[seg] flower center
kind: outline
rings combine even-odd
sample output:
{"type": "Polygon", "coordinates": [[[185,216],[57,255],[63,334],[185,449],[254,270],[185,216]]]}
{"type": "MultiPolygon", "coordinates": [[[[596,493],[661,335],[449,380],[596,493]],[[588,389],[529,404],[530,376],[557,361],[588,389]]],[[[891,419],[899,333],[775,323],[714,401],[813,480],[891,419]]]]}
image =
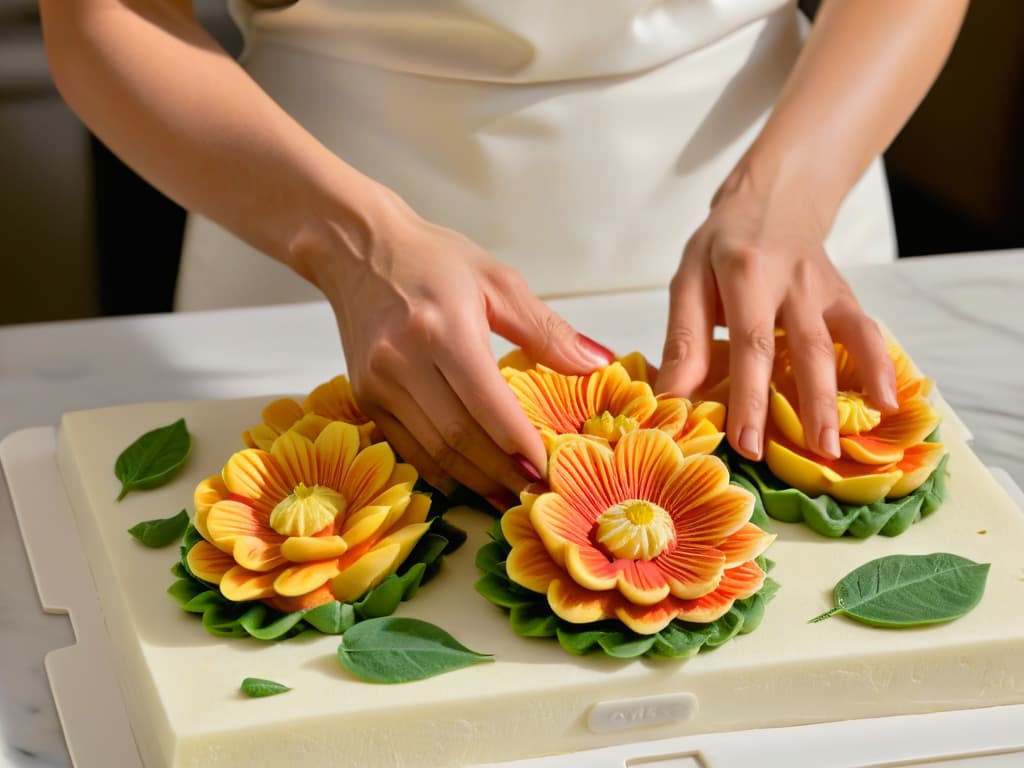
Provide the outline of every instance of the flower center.
{"type": "Polygon", "coordinates": [[[610,443],[614,443],[621,437],[627,433],[635,430],[640,426],[637,419],[623,415],[613,416],[609,411],[605,411],[601,414],[592,417],[584,422],[582,430],[583,434],[592,435],[604,438],[610,443]]]}
{"type": "Polygon", "coordinates": [[[276,505],[270,516],[270,525],[277,533],[288,536],[311,536],[333,522],[337,516],[345,510],[347,503],[343,496],[333,489],[317,485],[308,487],[300,481],[291,494],[276,505]]]}
{"type": "Polygon", "coordinates": [[[614,558],[651,560],[661,554],[675,539],[675,527],[672,519],[665,509],[648,501],[628,500],[607,508],[597,519],[597,539],[614,558]]]}
{"type": "Polygon", "coordinates": [[[838,395],[839,433],[843,435],[858,435],[871,430],[878,426],[881,420],[881,412],[867,405],[862,395],[848,391],[840,391],[838,395]]]}

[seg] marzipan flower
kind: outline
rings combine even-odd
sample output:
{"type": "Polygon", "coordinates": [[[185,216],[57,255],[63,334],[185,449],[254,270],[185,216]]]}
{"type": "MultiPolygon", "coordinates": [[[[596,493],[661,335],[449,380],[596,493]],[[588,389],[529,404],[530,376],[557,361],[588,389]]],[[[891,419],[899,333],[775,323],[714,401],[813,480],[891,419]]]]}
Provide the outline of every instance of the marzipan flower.
{"type": "Polygon", "coordinates": [[[581,435],[613,444],[624,435],[638,429],[655,429],[665,432],[677,442],[686,455],[714,452],[723,437],[725,405],[709,401],[694,404],[682,397],[655,396],[648,381],[654,369],[637,352],[587,375],[565,375],[541,365],[523,369],[505,366],[502,372],[530,421],[538,430],[550,453],[565,436],[581,435]]]}
{"type": "Polygon", "coordinates": [[[666,432],[654,429],[635,429],[624,434],[614,445],[578,437],[559,442],[550,458],[549,491],[539,494],[522,493],[522,504],[509,510],[502,519],[502,532],[512,548],[506,563],[509,579],[523,587],[545,595],[553,612],[565,621],[580,624],[615,618],[639,634],[656,634],[674,619],[705,624],[726,614],[735,600],[750,597],[762,587],[765,575],[755,560],[775,538],[750,522],[754,501],[748,490],[730,484],[728,470],[718,458],[706,455],[686,456],[666,432]]]}
{"type": "Polygon", "coordinates": [[[231,601],[260,600],[286,613],[335,601],[353,602],[396,571],[428,528],[429,497],[412,491],[418,476],[413,466],[398,462],[388,443],[378,443],[361,449],[358,427],[339,421],[328,421],[318,431],[302,420],[306,429],[289,429],[273,442],[269,451],[257,448],[241,450],[230,458],[220,474],[206,479],[196,488],[194,525],[203,538],[187,554],[187,563],[196,577],[217,585],[223,595],[231,601]]]}
{"type": "Polygon", "coordinates": [[[860,389],[852,360],[843,345],[835,344],[841,457],[834,460],[825,459],[808,450],[800,419],[796,385],[783,337],[777,339],[777,353],[770,404],[770,423],[764,458],[775,477],[810,495],[828,494],[839,501],[852,504],[870,504],[886,498],[900,498],[917,489],[937,467],[945,451],[943,445],[924,441],[938,426],[940,417],[926,399],[932,382],[917,373],[911,361],[898,345],[890,343],[887,349],[896,369],[898,411],[887,414],[872,406],[860,389]]]}
{"type": "Polygon", "coordinates": [[[247,447],[268,450],[278,437],[301,421],[306,421],[299,429],[305,434],[318,433],[328,421],[341,421],[358,426],[361,448],[382,441],[383,437],[377,434],[374,423],[362,413],[355,401],[351,386],[346,376],[340,375],[316,387],[304,400],[302,404],[290,398],[281,398],[270,403],[262,412],[263,423],[252,427],[241,435],[247,447]]]}

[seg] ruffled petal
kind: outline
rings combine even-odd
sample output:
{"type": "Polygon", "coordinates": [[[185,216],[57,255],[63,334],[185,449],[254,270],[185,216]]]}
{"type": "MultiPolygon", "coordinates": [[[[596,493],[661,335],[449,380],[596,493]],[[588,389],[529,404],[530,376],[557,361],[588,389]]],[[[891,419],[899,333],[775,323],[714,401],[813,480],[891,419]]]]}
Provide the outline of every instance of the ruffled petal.
{"type": "Polygon", "coordinates": [[[224,574],[219,584],[220,591],[227,599],[238,602],[263,599],[275,595],[273,584],[276,577],[276,572],[262,573],[251,571],[241,566],[236,565],[224,574]]]}
{"type": "Polygon", "coordinates": [[[215,503],[226,498],[229,492],[220,475],[214,475],[203,480],[197,486],[194,493],[194,502],[195,514],[193,520],[193,524],[202,537],[207,540],[211,538],[206,525],[206,521],[209,511],[215,503]]]}
{"type": "Polygon", "coordinates": [[[590,535],[593,524],[588,518],[591,514],[582,514],[563,497],[555,493],[546,493],[537,498],[530,511],[530,519],[532,526],[543,542],[548,551],[559,565],[565,565],[565,549],[567,544],[590,547],[590,535]]]}
{"type": "Polygon", "coordinates": [[[762,554],[776,538],[776,534],[768,533],[752,523],[748,523],[714,547],[725,555],[724,567],[728,569],[733,568],[762,554]]]}
{"type": "Polygon", "coordinates": [[[389,545],[370,550],[357,560],[346,567],[336,576],[330,580],[330,589],[337,599],[343,602],[352,602],[361,598],[371,589],[392,573],[399,563],[397,559],[400,553],[400,548],[397,542],[389,545]]]}
{"type": "Polygon", "coordinates": [[[621,484],[614,470],[612,450],[604,443],[588,439],[575,437],[564,440],[554,449],[549,462],[549,484],[553,492],[564,498],[572,511],[568,514],[584,517],[589,526],[607,508],[623,500],[621,484]]]}
{"type": "Polygon", "coordinates": [[[632,631],[642,635],[649,635],[654,634],[665,628],[676,616],[677,612],[671,600],[667,599],[652,605],[638,605],[623,601],[616,604],[615,609],[615,616],[632,631]]]}
{"type": "Polygon", "coordinates": [[[360,425],[368,421],[367,417],[362,413],[357,404],[349,381],[345,375],[339,375],[316,387],[304,400],[303,407],[306,411],[312,412],[332,420],[344,421],[351,424],[360,425]]]}
{"type": "Polygon", "coordinates": [[[280,553],[291,562],[299,563],[338,558],[348,550],[348,544],[342,537],[335,535],[328,536],[288,537],[280,546],[280,553]]]}
{"type": "Polygon", "coordinates": [[[945,447],[939,443],[921,443],[907,449],[901,461],[897,466],[902,473],[900,479],[893,485],[888,494],[888,498],[900,498],[917,489],[934,472],[945,453],[945,447]]]}
{"type": "Polygon", "coordinates": [[[564,545],[564,566],[569,576],[578,584],[586,589],[596,591],[613,589],[618,581],[618,572],[619,568],[602,553],[586,542],[581,544],[573,542],[564,545]]]}
{"type": "Polygon", "coordinates": [[[899,411],[885,416],[880,424],[868,434],[875,439],[905,448],[923,441],[933,432],[942,418],[923,397],[916,397],[901,403],[899,411]]]}
{"type": "Polygon", "coordinates": [[[321,587],[338,574],[339,568],[336,560],[327,560],[294,565],[280,571],[273,583],[274,590],[279,594],[286,597],[296,597],[313,591],[321,587]]]}
{"type": "Polygon", "coordinates": [[[237,565],[231,555],[222,551],[206,541],[198,541],[189,551],[186,558],[189,568],[195,576],[205,581],[219,585],[225,573],[237,565]]]}
{"type": "Polygon", "coordinates": [[[313,443],[307,438],[293,431],[288,431],[276,440],[271,450],[271,454],[276,460],[281,469],[287,485],[292,489],[301,482],[308,486],[313,486],[321,483],[319,476],[317,454],[313,443]]]}
{"type": "Polygon", "coordinates": [[[728,470],[722,461],[716,457],[705,455],[695,455],[683,459],[679,470],[665,480],[663,484],[656,489],[652,499],[668,512],[675,521],[698,513],[702,506],[726,491],[729,486],[728,470]]]}
{"type": "Polygon", "coordinates": [[[538,497],[534,496],[518,506],[510,508],[501,518],[500,522],[503,536],[513,549],[521,543],[526,542],[539,541],[539,537],[535,530],[530,519],[530,510],[538,497]]]}
{"type": "Polygon", "coordinates": [[[282,538],[269,525],[266,517],[249,505],[239,501],[228,499],[214,504],[207,514],[206,523],[210,541],[225,552],[229,552],[233,550],[235,540],[240,537],[271,538],[282,538]]]}
{"type": "Polygon", "coordinates": [[[647,500],[656,500],[664,489],[680,472],[684,464],[683,455],[670,436],[659,430],[643,429],[626,434],[618,442],[614,451],[614,472],[619,481],[617,498],[609,499],[614,504],[628,499],[647,500]]]}
{"type": "Polygon", "coordinates": [[[345,477],[357,454],[360,443],[358,431],[354,426],[340,422],[332,422],[323,428],[315,439],[317,468],[320,483],[337,491],[347,498],[351,505],[351,500],[342,488],[345,477]]]}
{"type": "Polygon", "coordinates": [[[538,538],[533,540],[521,541],[513,547],[506,560],[506,570],[511,581],[527,589],[544,594],[553,580],[565,578],[565,574],[555,563],[538,538]]]}
{"type": "Polygon", "coordinates": [[[684,398],[665,396],[658,396],[656,400],[656,408],[651,415],[641,426],[647,429],[658,429],[672,436],[676,436],[683,431],[690,413],[690,402],[684,398]]]}
{"type": "Polygon", "coordinates": [[[247,449],[235,453],[229,459],[222,472],[222,479],[229,492],[253,501],[257,507],[268,515],[277,503],[287,497],[293,489],[272,454],[256,449],[247,449]]]}
{"type": "Polygon", "coordinates": [[[754,509],[754,496],[742,487],[727,484],[720,493],[704,500],[699,506],[679,510],[674,516],[677,540],[690,545],[716,546],[724,540],[738,531],[749,521],[754,509]]]}
{"type": "Polygon", "coordinates": [[[749,561],[736,567],[726,570],[717,589],[706,595],[694,600],[674,600],[678,618],[685,621],[705,623],[718,619],[731,608],[735,600],[747,598],[759,591],[763,585],[765,574],[755,562],[749,561]]]}
{"type": "Polygon", "coordinates": [[[362,450],[356,455],[342,481],[342,486],[339,490],[349,501],[351,508],[357,509],[367,504],[382,491],[388,479],[394,471],[396,462],[393,450],[385,441],[370,446],[362,450]]]}
{"type": "Polygon", "coordinates": [[[869,504],[885,497],[903,474],[899,469],[892,469],[886,471],[881,468],[872,474],[867,467],[852,462],[834,461],[817,461],[801,455],[770,439],[766,447],[765,460],[776,477],[809,495],[829,494],[839,501],[854,504],[869,504]],[[850,472],[850,476],[843,476],[835,468],[850,472]]]}
{"type": "Polygon", "coordinates": [[[614,592],[593,592],[585,589],[567,579],[555,579],[548,585],[547,596],[549,605],[557,617],[574,624],[586,624],[614,616],[614,605],[622,599],[614,592]]]}
{"type": "Polygon", "coordinates": [[[250,536],[240,536],[235,539],[233,547],[233,558],[239,565],[252,571],[265,572],[273,570],[287,564],[287,559],[281,554],[281,537],[277,534],[271,540],[250,536]]]}
{"type": "Polygon", "coordinates": [[[717,548],[689,544],[684,542],[658,557],[653,561],[660,570],[673,596],[682,599],[693,599],[698,598],[716,589],[721,580],[726,560],[725,554],[717,548]]]}
{"type": "Polygon", "coordinates": [[[659,602],[670,594],[670,586],[666,577],[655,561],[633,560],[619,562],[617,585],[619,591],[627,601],[634,604],[648,606],[659,602]]]}

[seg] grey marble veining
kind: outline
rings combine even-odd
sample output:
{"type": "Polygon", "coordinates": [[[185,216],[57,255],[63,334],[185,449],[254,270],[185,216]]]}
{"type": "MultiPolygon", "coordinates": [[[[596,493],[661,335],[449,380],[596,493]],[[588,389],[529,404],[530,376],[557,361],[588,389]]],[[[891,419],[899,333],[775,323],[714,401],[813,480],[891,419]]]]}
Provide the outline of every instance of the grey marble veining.
{"type": "MultiPolygon", "coordinates": [[[[342,369],[342,359],[333,320],[325,303],[258,309],[114,319],[0,328],[0,436],[24,427],[57,424],[61,413],[71,410],[151,400],[234,397],[304,391],[342,369]]],[[[1024,487],[1024,250],[911,260],[892,265],[851,270],[847,277],[864,306],[890,328],[972,431],[975,451],[988,464],[1003,467],[1024,487]]],[[[0,762],[15,766],[66,766],[70,763],[42,664],[46,652],[74,641],[67,618],[42,614],[5,486],[0,488],[0,698],[0,762]]],[[[661,294],[637,293],[608,297],[561,300],[554,305],[582,331],[623,351],[637,348],[658,359],[667,306],[661,294]]]]}

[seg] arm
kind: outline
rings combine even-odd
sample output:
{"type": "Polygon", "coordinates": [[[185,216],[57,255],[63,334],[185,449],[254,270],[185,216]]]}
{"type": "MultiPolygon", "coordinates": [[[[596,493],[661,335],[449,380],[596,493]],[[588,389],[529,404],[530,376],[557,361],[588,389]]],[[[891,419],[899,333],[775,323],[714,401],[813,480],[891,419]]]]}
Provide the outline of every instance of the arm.
{"type": "Polygon", "coordinates": [[[932,84],[952,47],[967,6],[967,0],[825,0],[809,38],[765,126],[716,194],[709,216],[688,243],[672,286],[669,323],[659,390],[692,393],[707,372],[710,335],[717,318],[730,327],[732,381],[727,432],[731,445],[751,459],[761,458],[775,326],[782,326],[791,340],[804,427],[811,449],[825,456],[839,456],[833,341],[842,342],[851,352],[863,377],[862,385],[878,406],[889,409],[896,406],[894,374],[877,326],[864,313],[822,247],[842,199],[871,162],[890,143],[932,84]]]}
{"type": "Polygon", "coordinates": [[[362,409],[379,425],[397,450],[436,486],[449,487],[451,477],[498,501],[536,477],[546,460],[543,444],[492,362],[489,336],[492,329],[563,370],[588,370],[608,360],[530,293],[521,278],[461,235],[421,220],[395,193],[364,176],[329,151],[278,106],[203,30],[193,16],[190,0],[40,0],[50,66],[63,97],[96,135],[141,175],[185,207],[202,213],[319,286],[335,311],[353,385],[362,409]]]}

